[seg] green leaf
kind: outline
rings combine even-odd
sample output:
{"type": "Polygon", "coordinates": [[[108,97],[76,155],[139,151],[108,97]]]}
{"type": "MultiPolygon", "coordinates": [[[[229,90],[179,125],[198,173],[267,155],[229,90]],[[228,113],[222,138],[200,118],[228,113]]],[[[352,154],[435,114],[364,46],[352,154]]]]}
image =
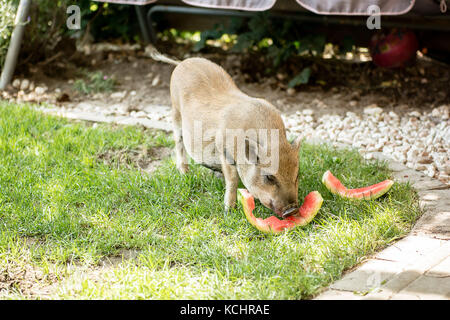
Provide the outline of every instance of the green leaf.
{"type": "Polygon", "coordinates": [[[288,88],[292,88],[300,84],[306,84],[308,83],[311,72],[311,69],[308,67],[304,69],[292,79],[291,80],[288,84],[288,88]]]}
{"type": "Polygon", "coordinates": [[[231,34],[237,34],[244,24],[244,19],[242,18],[233,17],[232,19],[231,17],[231,21],[228,27],[224,28],[224,33],[231,34]]]}
{"type": "Polygon", "coordinates": [[[353,51],[353,46],[355,45],[355,41],[354,40],[351,36],[345,36],[343,40],[342,39],[341,48],[342,52],[349,52],[353,51]]]}
{"type": "Polygon", "coordinates": [[[231,51],[234,52],[241,52],[250,47],[254,44],[254,40],[251,32],[247,32],[238,36],[237,40],[231,51]]]}
{"type": "Polygon", "coordinates": [[[193,51],[196,52],[197,52],[203,49],[206,45],[206,39],[202,38],[197,42],[196,42],[194,46],[193,47],[193,51]]]}
{"type": "Polygon", "coordinates": [[[324,47],[326,42],[326,39],[324,35],[309,35],[301,39],[300,40],[298,45],[296,46],[299,54],[300,54],[306,51],[312,52],[313,51],[319,53],[323,52],[324,47]]]}
{"type": "Polygon", "coordinates": [[[206,30],[202,32],[201,33],[201,37],[199,41],[194,45],[193,49],[196,53],[202,49],[206,46],[206,41],[210,39],[218,39],[223,35],[223,31],[221,29],[220,30],[218,25],[215,25],[213,30],[206,30]]]}
{"type": "Polygon", "coordinates": [[[317,51],[318,53],[323,52],[326,41],[326,39],[324,35],[320,34],[321,35],[317,35],[313,36],[312,45],[313,50],[317,51]]]}
{"type": "Polygon", "coordinates": [[[258,41],[265,37],[266,36],[268,36],[268,26],[269,22],[267,14],[262,13],[257,15],[250,19],[249,23],[248,21],[248,26],[250,30],[254,37],[254,40],[258,41]]]}

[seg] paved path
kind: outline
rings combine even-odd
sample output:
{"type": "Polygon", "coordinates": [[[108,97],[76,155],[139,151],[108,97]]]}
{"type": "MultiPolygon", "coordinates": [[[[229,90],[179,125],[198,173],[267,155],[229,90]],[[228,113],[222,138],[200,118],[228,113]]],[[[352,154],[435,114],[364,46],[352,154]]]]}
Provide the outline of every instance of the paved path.
{"type": "MultiPolygon", "coordinates": [[[[396,180],[402,182],[409,181],[418,192],[421,207],[424,212],[409,235],[370,258],[323,291],[323,292],[314,298],[318,300],[329,299],[357,299],[450,299],[450,187],[437,180],[432,179],[419,172],[386,158],[382,153],[374,153],[375,158],[388,160],[396,180]]],[[[165,121],[157,121],[124,116],[109,116],[88,112],[61,112],[54,108],[40,110],[69,118],[98,122],[112,122],[131,125],[142,125],[146,127],[171,131],[171,125],[165,121]]]]}

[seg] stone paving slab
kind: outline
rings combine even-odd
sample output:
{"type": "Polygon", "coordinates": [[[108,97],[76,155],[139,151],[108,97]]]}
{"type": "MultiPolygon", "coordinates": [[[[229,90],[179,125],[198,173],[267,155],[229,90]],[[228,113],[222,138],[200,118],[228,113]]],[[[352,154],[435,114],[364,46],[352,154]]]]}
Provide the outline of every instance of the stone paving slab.
{"type": "Polygon", "coordinates": [[[433,250],[442,248],[446,244],[445,240],[436,239],[424,236],[407,236],[377,254],[372,258],[376,259],[385,260],[396,262],[400,262],[405,265],[426,257],[433,250]]]}
{"type": "Polygon", "coordinates": [[[450,275],[446,278],[440,278],[424,276],[419,277],[408,286],[400,292],[396,294],[391,297],[392,300],[450,300],[450,275]]]}
{"type": "Polygon", "coordinates": [[[356,293],[356,292],[347,291],[343,291],[339,290],[329,289],[318,296],[313,300],[361,300],[361,295],[356,293]]]}
{"type": "Polygon", "coordinates": [[[443,261],[425,273],[426,276],[440,278],[450,278],[450,256],[448,256],[448,257],[443,260],[445,261],[443,261]]]}
{"type": "Polygon", "coordinates": [[[315,299],[368,299],[372,300],[403,299],[445,299],[450,298],[450,241],[423,237],[409,236],[376,255],[376,259],[370,260],[330,286],[331,290],[325,291],[315,299]],[[420,296],[423,290],[424,297],[420,296]]]}
{"type": "Polygon", "coordinates": [[[330,286],[331,289],[344,291],[369,292],[380,289],[394,293],[399,291],[434,266],[450,255],[450,242],[448,241],[424,237],[411,236],[403,239],[379,253],[364,263],[354,271],[347,274],[341,279],[337,281],[330,286]]]}
{"type": "Polygon", "coordinates": [[[330,285],[330,289],[354,292],[368,292],[379,286],[379,284],[387,281],[403,270],[403,264],[398,262],[385,260],[369,259],[354,271],[347,274],[341,279],[330,285]]]}
{"type": "Polygon", "coordinates": [[[421,207],[425,212],[415,225],[411,233],[416,235],[421,234],[430,236],[436,238],[450,240],[450,189],[444,190],[432,190],[420,191],[418,192],[420,199],[419,203],[421,207]]]}

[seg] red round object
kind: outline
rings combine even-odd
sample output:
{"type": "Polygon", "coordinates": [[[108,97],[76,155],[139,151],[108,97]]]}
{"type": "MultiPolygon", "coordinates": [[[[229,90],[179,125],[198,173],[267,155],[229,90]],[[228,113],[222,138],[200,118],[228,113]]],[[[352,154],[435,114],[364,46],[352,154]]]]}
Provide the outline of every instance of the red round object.
{"type": "Polygon", "coordinates": [[[386,35],[382,34],[377,34],[373,36],[370,42],[370,50],[373,62],[378,66],[388,68],[402,67],[406,65],[414,59],[416,55],[416,51],[418,50],[418,42],[414,33],[410,31],[399,31],[395,29],[386,35]]]}

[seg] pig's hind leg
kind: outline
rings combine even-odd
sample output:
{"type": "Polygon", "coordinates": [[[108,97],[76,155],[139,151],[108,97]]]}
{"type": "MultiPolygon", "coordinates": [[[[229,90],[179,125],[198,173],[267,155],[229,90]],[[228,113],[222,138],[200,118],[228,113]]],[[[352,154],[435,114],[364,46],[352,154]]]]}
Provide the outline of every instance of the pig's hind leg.
{"type": "Polygon", "coordinates": [[[189,169],[188,164],[188,159],[184,145],[183,141],[182,130],[182,126],[181,115],[178,109],[172,106],[172,111],[173,129],[175,145],[176,153],[176,165],[178,170],[183,174],[187,173],[189,169]]]}

